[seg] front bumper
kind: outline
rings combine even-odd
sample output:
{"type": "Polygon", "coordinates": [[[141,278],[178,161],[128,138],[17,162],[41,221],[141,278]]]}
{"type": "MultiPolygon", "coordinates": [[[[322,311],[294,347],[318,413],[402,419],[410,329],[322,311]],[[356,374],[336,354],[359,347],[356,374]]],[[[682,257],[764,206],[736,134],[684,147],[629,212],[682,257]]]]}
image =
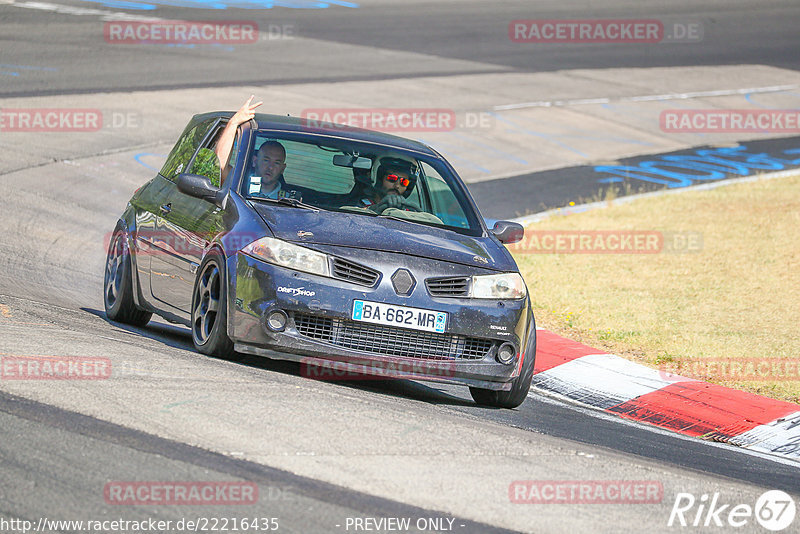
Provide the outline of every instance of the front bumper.
{"type": "Polygon", "coordinates": [[[354,377],[358,373],[388,377],[450,382],[488,389],[509,390],[518,373],[520,354],[527,342],[528,298],[510,301],[431,297],[423,280],[432,277],[480,274],[488,274],[485,270],[404,255],[372,252],[368,259],[356,255],[345,258],[381,271],[380,279],[370,288],[346,281],[303,273],[270,264],[241,253],[230,256],[228,269],[233,282],[229,305],[229,332],[237,351],[277,359],[296,361],[309,365],[305,369],[309,376],[332,379],[354,377]],[[354,299],[447,312],[449,320],[444,334],[353,321],[351,317],[354,299]],[[412,273],[418,282],[409,296],[401,296],[396,293],[390,280],[392,273],[401,265],[412,273]],[[282,331],[272,331],[266,325],[266,316],[275,309],[285,312],[288,318],[282,331]],[[516,349],[516,357],[505,365],[496,360],[497,351],[502,343],[512,343],[516,349]],[[313,371],[318,367],[336,370],[336,374],[313,371]]]}

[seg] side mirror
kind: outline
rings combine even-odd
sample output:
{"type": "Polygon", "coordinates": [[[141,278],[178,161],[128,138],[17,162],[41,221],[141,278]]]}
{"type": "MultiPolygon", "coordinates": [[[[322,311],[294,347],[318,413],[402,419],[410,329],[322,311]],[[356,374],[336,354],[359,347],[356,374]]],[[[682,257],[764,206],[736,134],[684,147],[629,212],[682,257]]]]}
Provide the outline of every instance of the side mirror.
{"type": "Polygon", "coordinates": [[[179,191],[190,196],[208,201],[218,205],[220,204],[223,193],[220,189],[212,185],[208,178],[197,174],[183,173],[178,176],[177,181],[177,187],[179,191]]]}
{"type": "Polygon", "coordinates": [[[512,244],[521,241],[524,236],[524,228],[520,224],[508,221],[497,221],[491,231],[493,235],[495,235],[500,242],[504,244],[512,244]]]}
{"type": "Polygon", "coordinates": [[[187,170],[187,174],[192,174],[207,177],[212,186],[219,187],[221,182],[221,167],[218,157],[214,151],[208,148],[201,148],[195,156],[189,169],[187,170]]]}

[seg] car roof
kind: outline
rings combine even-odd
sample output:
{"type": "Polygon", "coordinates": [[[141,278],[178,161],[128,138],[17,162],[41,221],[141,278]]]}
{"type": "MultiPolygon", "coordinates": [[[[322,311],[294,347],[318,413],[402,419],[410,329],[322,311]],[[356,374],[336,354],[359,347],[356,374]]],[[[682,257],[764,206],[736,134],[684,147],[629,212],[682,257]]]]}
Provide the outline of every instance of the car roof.
{"type": "MultiPolygon", "coordinates": [[[[331,123],[323,121],[312,121],[298,117],[256,113],[254,119],[257,123],[259,129],[283,131],[349,139],[393,147],[421,153],[430,156],[438,158],[439,156],[433,149],[424,143],[401,137],[376,131],[331,123]]],[[[192,121],[200,121],[212,118],[231,118],[235,112],[227,111],[223,112],[219,111],[195,115],[192,121]]]]}

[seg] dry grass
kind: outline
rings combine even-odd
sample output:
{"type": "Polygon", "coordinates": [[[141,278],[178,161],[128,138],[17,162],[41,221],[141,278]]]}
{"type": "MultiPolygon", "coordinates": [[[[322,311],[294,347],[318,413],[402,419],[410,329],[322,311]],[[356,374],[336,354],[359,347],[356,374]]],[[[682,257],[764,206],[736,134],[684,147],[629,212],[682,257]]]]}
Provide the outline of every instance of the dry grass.
{"type": "Polygon", "coordinates": [[[702,248],[694,253],[622,254],[537,254],[513,252],[528,285],[539,325],[580,341],[653,367],[678,368],[678,373],[780,399],[800,402],[800,374],[797,370],[800,347],[800,176],[726,186],[711,190],[641,199],[625,204],[564,217],[553,217],[531,226],[528,230],[654,230],[664,232],[693,232],[702,234],[702,248]],[[686,367],[691,362],[732,359],[795,365],[792,379],[783,379],[774,371],[756,381],[751,377],[735,380],[708,367],[686,367]]]}

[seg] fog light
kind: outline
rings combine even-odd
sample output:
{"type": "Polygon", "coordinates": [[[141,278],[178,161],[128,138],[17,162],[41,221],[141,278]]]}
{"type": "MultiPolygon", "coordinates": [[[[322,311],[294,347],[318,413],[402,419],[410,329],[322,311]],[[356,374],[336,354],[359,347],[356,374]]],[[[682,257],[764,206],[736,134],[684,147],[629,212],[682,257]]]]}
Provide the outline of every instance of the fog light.
{"type": "Polygon", "coordinates": [[[516,354],[516,350],[514,346],[510,343],[503,343],[499,348],[497,354],[497,359],[500,363],[504,364],[508,364],[512,362],[516,354]]]}
{"type": "Polygon", "coordinates": [[[287,315],[284,311],[280,310],[274,310],[269,312],[268,312],[265,323],[268,329],[274,332],[281,332],[285,329],[288,319],[287,315]]]}

